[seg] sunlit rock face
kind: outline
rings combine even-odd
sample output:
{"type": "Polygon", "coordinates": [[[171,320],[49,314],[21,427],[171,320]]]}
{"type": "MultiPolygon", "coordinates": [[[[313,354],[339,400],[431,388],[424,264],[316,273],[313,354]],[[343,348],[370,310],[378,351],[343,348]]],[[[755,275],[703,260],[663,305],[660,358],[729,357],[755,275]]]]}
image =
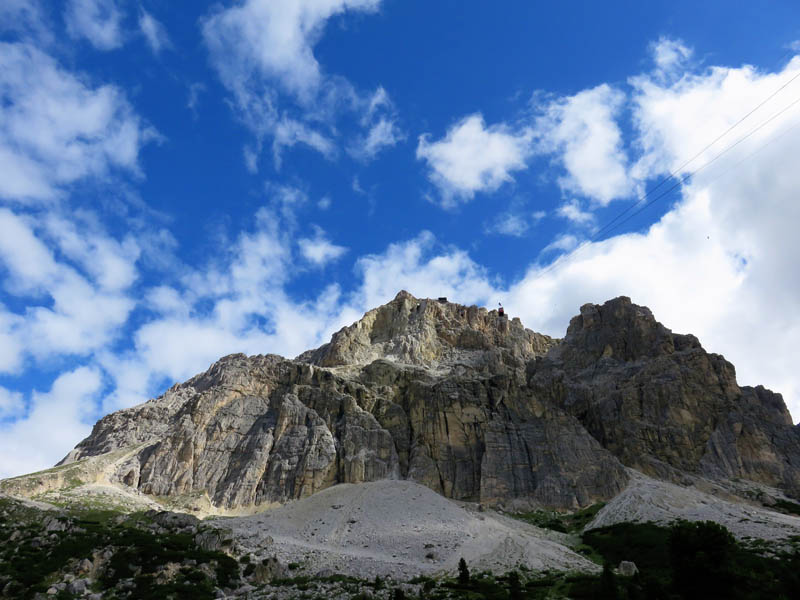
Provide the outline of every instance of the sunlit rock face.
{"type": "Polygon", "coordinates": [[[485,309],[399,293],[393,301],[368,312],[360,321],[335,333],[331,342],[291,360],[276,356],[227,355],[204,372],[149,402],[104,417],[62,463],[130,448],[114,465],[112,479],[154,496],[181,497],[205,496],[212,506],[227,509],[253,507],[305,497],[334,484],[402,478],[417,481],[448,497],[485,503],[577,508],[616,496],[628,483],[625,464],[655,476],[680,482],[697,476],[717,480],[742,478],[777,486],[796,496],[800,490],[800,432],[793,426],[781,396],[760,388],[738,387],[733,367],[720,356],[706,353],[692,335],[675,335],[655,320],[649,310],[620,297],[601,306],[585,305],[561,341],[525,329],[520,321],[485,309]]]}

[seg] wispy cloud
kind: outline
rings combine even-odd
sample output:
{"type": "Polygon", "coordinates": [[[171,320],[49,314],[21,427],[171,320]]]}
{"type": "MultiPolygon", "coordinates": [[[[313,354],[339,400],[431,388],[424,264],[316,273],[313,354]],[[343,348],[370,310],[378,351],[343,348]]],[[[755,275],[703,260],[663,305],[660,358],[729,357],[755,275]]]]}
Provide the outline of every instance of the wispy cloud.
{"type": "Polygon", "coordinates": [[[62,68],[53,58],[30,45],[22,43],[0,43],[0,181],[0,197],[20,202],[28,202],[53,200],[65,186],[88,176],[102,178],[112,170],[119,169],[135,175],[138,171],[138,159],[140,148],[149,141],[158,139],[158,134],[137,115],[119,89],[109,85],[93,88],[87,87],[78,77],[62,68]]]}
{"type": "Polygon", "coordinates": [[[360,156],[370,158],[382,148],[395,143],[401,137],[389,112],[377,119],[382,105],[391,106],[383,88],[370,95],[361,94],[343,77],[326,75],[314,54],[314,47],[321,37],[327,21],[335,15],[351,11],[371,12],[377,10],[381,0],[352,0],[277,2],[269,0],[246,0],[230,7],[217,9],[202,22],[203,37],[210,53],[211,61],[221,80],[234,98],[237,115],[258,139],[253,149],[259,153],[266,143],[270,146],[276,167],[280,168],[282,151],[300,143],[332,159],[337,155],[335,122],[340,114],[347,111],[368,116],[364,125],[368,131],[355,144],[361,151],[360,156]],[[375,103],[376,96],[388,101],[375,103]]]}
{"type": "Polygon", "coordinates": [[[124,42],[124,37],[121,25],[123,14],[116,0],[68,0],[64,15],[68,33],[74,38],[86,38],[96,49],[107,51],[116,49],[122,46],[124,42]]]}
{"type": "Polygon", "coordinates": [[[149,13],[141,8],[139,16],[139,26],[140,30],[152,52],[157,55],[164,49],[171,47],[171,42],[165,27],[149,13]]]}
{"type": "Polygon", "coordinates": [[[593,213],[587,211],[582,208],[580,202],[576,199],[572,199],[562,204],[557,208],[556,213],[559,216],[566,219],[572,223],[579,226],[589,226],[594,225],[596,219],[593,213]]]}

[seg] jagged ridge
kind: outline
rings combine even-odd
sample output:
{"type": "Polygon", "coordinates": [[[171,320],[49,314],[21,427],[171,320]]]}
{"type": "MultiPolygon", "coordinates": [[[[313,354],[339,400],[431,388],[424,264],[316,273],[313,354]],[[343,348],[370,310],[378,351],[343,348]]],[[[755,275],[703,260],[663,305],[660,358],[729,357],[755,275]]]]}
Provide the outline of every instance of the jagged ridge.
{"type": "Polygon", "coordinates": [[[492,503],[526,502],[569,509],[612,497],[624,488],[628,479],[623,463],[657,477],[685,483],[699,477],[715,480],[743,478],[776,486],[796,496],[800,493],[800,431],[792,424],[781,396],[760,388],[738,387],[733,366],[720,356],[706,353],[694,336],[674,334],[656,321],[650,311],[621,296],[600,306],[584,305],[561,341],[526,330],[517,319],[507,320],[495,311],[416,298],[404,292],[334,335],[330,343],[290,360],[275,356],[226,356],[203,373],[148,403],[104,417],[63,462],[71,462],[125,447],[142,446],[117,465],[112,477],[151,495],[205,497],[212,506],[231,508],[257,506],[303,497],[339,482],[355,483],[386,478],[409,478],[452,498],[492,503]]]}

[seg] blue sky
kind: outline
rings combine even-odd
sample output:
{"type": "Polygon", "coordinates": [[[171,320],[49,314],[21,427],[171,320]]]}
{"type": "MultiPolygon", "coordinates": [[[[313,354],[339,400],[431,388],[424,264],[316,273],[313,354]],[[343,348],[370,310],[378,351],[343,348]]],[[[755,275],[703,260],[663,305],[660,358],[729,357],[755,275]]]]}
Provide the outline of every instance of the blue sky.
{"type": "Polygon", "coordinates": [[[61,458],[103,414],[145,401],[231,352],[296,355],[402,290],[492,307],[501,302],[532,329],[560,337],[581,304],[627,294],[674,331],[695,333],[708,350],[723,354],[737,366],[740,384],[763,384],[783,394],[795,417],[800,413],[798,270],[800,115],[800,7],[793,1],[732,5],[728,2],[507,3],[376,0],[248,0],[178,3],[161,0],[5,0],[0,8],[0,477],[45,468],[61,458]],[[646,198],[683,182],[639,214],[637,200],[671,174],[676,177],[646,198]]]}

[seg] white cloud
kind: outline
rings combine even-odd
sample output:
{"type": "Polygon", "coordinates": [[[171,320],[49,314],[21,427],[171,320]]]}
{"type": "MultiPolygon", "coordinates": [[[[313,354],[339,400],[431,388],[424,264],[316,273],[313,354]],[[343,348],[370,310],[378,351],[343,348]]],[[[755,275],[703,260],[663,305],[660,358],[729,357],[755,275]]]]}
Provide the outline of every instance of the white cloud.
{"type": "Polygon", "coordinates": [[[330,197],[330,196],[325,195],[327,196],[323,196],[318,202],[317,205],[320,210],[326,210],[331,207],[332,201],[330,197]]]}
{"type": "MultiPolygon", "coordinates": [[[[634,119],[639,132],[638,142],[642,147],[642,155],[636,165],[636,177],[652,177],[676,171],[680,174],[689,173],[709,162],[727,147],[732,145],[792,103],[796,98],[790,87],[773,98],[711,147],[705,147],[725,132],[754,108],[788,82],[800,67],[800,58],[795,57],[781,73],[762,73],[750,66],[735,68],[714,67],[703,73],[687,73],[672,83],[666,85],[657,77],[645,75],[630,79],[634,89],[634,119]],[[692,162],[685,164],[691,157],[696,157],[692,162]]],[[[702,176],[706,177],[718,172],[733,160],[741,159],[751,149],[785,126],[787,120],[798,113],[796,106],[782,116],[767,124],[702,176]]]]}
{"type": "Polygon", "coordinates": [[[375,307],[390,300],[403,288],[418,297],[448,297],[453,301],[484,304],[494,291],[488,280],[486,270],[473,261],[466,252],[456,248],[438,246],[432,233],[425,231],[415,238],[405,242],[390,244],[385,253],[360,257],[355,268],[361,277],[361,285],[355,296],[354,306],[364,310],[375,307]]]}
{"type": "Polygon", "coordinates": [[[543,211],[536,211],[532,213],[526,212],[523,205],[520,201],[514,201],[508,211],[497,214],[493,220],[484,227],[485,232],[491,234],[509,235],[515,237],[521,237],[534,225],[543,219],[547,214],[543,211]]]}
{"type": "Polygon", "coordinates": [[[577,199],[573,199],[563,203],[556,209],[556,214],[568,220],[576,225],[582,226],[593,225],[595,222],[595,216],[591,213],[582,209],[580,203],[577,199]]]}
{"type": "Polygon", "coordinates": [[[101,377],[99,371],[84,366],[61,374],[55,381],[48,393],[33,392],[27,418],[0,425],[0,478],[36,471],[50,467],[67,453],[76,443],[90,432],[92,426],[86,421],[94,411],[95,396],[101,389],[101,377]]]}
{"type": "Polygon", "coordinates": [[[22,365],[23,357],[23,343],[16,333],[21,327],[23,321],[21,317],[12,313],[8,312],[4,306],[0,305],[0,373],[18,373],[22,365]]]}
{"type": "MultiPolygon", "coordinates": [[[[58,212],[37,219],[4,209],[0,211],[0,280],[8,294],[24,300],[30,310],[15,313],[10,306],[0,306],[0,371],[18,372],[25,360],[79,358],[88,365],[59,375],[49,393],[31,395],[28,415],[2,427],[0,438],[0,474],[16,474],[52,464],[84,435],[105,374],[112,390],[104,396],[104,411],[131,405],[206,368],[221,355],[230,352],[295,354],[326,341],[330,333],[360,317],[363,311],[390,300],[402,287],[417,295],[495,306],[499,300],[530,328],[561,337],[570,319],[586,301],[601,302],[622,293],[651,308],[658,319],[675,331],[696,333],[708,350],[722,353],[736,364],[741,383],[762,383],[784,393],[795,418],[800,412],[800,377],[797,373],[799,324],[795,305],[800,293],[796,264],[800,243],[794,231],[800,218],[796,197],[800,176],[792,161],[800,152],[800,139],[785,134],[800,116],[797,111],[785,114],[682,188],[681,200],[650,229],[584,245],[573,255],[531,265],[522,279],[503,284],[461,249],[439,245],[432,233],[389,245],[383,252],[356,259],[357,286],[349,295],[333,285],[301,300],[289,293],[296,265],[305,252],[295,239],[302,208],[310,202],[301,190],[270,185],[270,205],[257,213],[252,228],[237,235],[216,258],[154,288],[140,289],[138,265],[146,245],[124,237],[115,240],[83,214],[58,212]],[[133,347],[120,352],[118,331],[129,323],[133,347]],[[130,310],[138,303],[145,315],[132,323],[130,310]],[[55,423],[64,424],[52,441],[46,434],[55,423]]],[[[636,179],[671,171],[799,71],[800,58],[778,73],[763,73],[747,67],[680,74],[666,80],[654,72],[632,80],[635,138],[627,145],[645,154],[636,165],[636,179]]],[[[42,151],[5,151],[18,162],[46,175],[19,179],[44,190],[37,198],[54,197],[64,185],[86,175],[48,176],[71,162],[68,149],[95,139],[78,123],[73,141],[61,142],[46,163],[42,151]]],[[[604,175],[563,158],[571,185],[597,191],[611,189],[604,175]]],[[[94,97],[97,93],[24,47],[11,46],[14,52],[28,52],[25,65],[52,65],[46,77],[94,97]]],[[[730,138],[734,140],[793,100],[790,93],[764,108],[764,112],[730,138]]],[[[0,388],[0,413],[20,415],[20,395],[0,388]]],[[[21,94],[9,94],[14,78],[2,69],[3,110],[20,101],[21,94]]],[[[574,248],[579,238],[562,232],[548,247],[548,253],[574,248]]],[[[487,127],[480,120],[479,134],[502,133],[518,142],[528,131],[487,127]]],[[[562,205],[561,215],[580,221],[586,207],[583,201],[562,205]]],[[[532,220],[516,206],[507,212],[530,226],[532,220]]],[[[556,144],[557,155],[583,154],[565,144],[556,144]]],[[[575,130],[590,138],[598,132],[579,123],[575,130]]],[[[557,129],[570,119],[564,111],[552,122],[557,129]]],[[[129,109],[100,122],[132,118],[129,109]]],[[[499,186],[514,170],[510,167],[498,171],[499,186]]],[[[606,122],[598,137],[612,140],[606,122]]],[[[612,145],[583,140],[589,148],[612,145]]],[[[111,163],[85,173],[105,173],[111,163]]],[[[522,227],[509,220],[509,233],[522,227]]],[[[4,45],[0,59],[7,60],[9,49],[4,45]]],[[[67,128],[54,116],[49,122],[67,128]]],[[[698,164],[716,155],[711,151],[698,164]]]]}
{"type": "Polygon", "coordinates": [[[531,151],[532,133],[526,129],[515,133],[508,125],[498,124],[487,127],[481,114],[475,114],[466,117],[451,127],[443,139],[433,142],[428,142],[429,134],[420,136],[416,153],[417,159],[426,161],[430,170],[429,178],[440,190],[443,205],[448,206],[473,198],[475,193],[496,191],[503,183],[512,181],[511,172],[528,168],[525,161],[531,151]]]}
{"type": "Polygon", "coordinates": [[[373,125],[372,125],[366,135],[357,139],[350,147],[350,154],[357,158],[366,161],[374,159],[382,149],[393,146],[405,139],[405,135],[391,118],[382,117],[373,125]]]}
{"type": "Polygon", "coordinates": [[[40,46],[46,46],[52,43],[53,36],[48,27],[47,18],[43,12],[41,3],[37,0],[4,0],[0,5],[0,32],[11,31],[21,34],[25,38],[29,37],[35,40],[40,46]]]}
{"type": "Polygon", "coordinates": [[[522,236],[529,230],[529,223],[522,215],[511,212],[505,212],[496,216],[490,225],[485,228],[485,232],[518,237],[522,236]]]}
{"type": "Polygon", "coordinates": [[[233,87],[240,85],[242,79],[255,73],[278,82],[288,92],[306,102],[310,102],[322,83],[321,69],[313,53],[313,47],[321,36],[327,20],[334,15],[349,11],[371,11],[378,7],[380,0],[244,0],[227,9],[222,9],[211,15],[203,24],[203,34],[212,52],[212,58],[224,81],[233,87]]]}
{"type": "Polygon", "coordinates": [[[353,178],[351,185],[352,190],[356,193],[360,195],[367,195],[368,192],[363,188],[361,184],[358,176],[356,174],[353,178]]]}
{"type": "MultiPolygon", "coordinates": [[[[783,394],[796,420],[800,414],[800,376],[795,366],[800,358],[795,344],[800,328],[796,305],[800,292],[796,261],[800,251],[800,240],[794,232],[800,219],[800,206],[796,200],[800,174],[792,163],[800,151],[800,138],[785,134],[800,118],[800,108],[787,112],[719,159],[709,171],[700,173],[682,188],[682,200],[645,233],[624,235],[582,246],[573,256],[561,257],[555,267],[532,266],[525,278],[510,287],[505,304],[531,328],[560,336],[575,308],[586,301],[599,302],[618,295],[630,295],[635,302],[649,306],[660,321],[677,332],[694,332],[709,351],[721,353],[736,366],[740,384],[763,384],[783,394]]],[[[794,59],[780,73],[760,73],[747,66],[736,69],[713,68],[699,74],[687,73],[668,82],[656,75],[636,78],[635,116],[649,174],[674,170],[800,71],[800,59],[794,59]]],[[[794,100],[793,94],[780,95],[692,165],[684,167],[684,173],[701,165],[794,100]]]]}
{"type": "Polygon", "coordinates": [[[579,239],[575,235],[569,234],[558,234],[555,239],[541,250],[540,254],[545,254],[554,251],[569,252],[577,247],[579,243],[579,239]]]}
{"type": "Polygon", "coordinates": [[[284,116],[274,124],[273,137],[273,157],[276,167],[280,169],[282,149],[286,147],[290,148],[299,143],[304,144],[328,158],[333,158],[336,154],[336,147],[333,141],[326,136],[298,121],[284,116]]]}
{"type": "Polygon", "coordinates": [[[74,38],[86,38],[96,49],[107,51],[122,47],[124,40],[121,25],[123,15],[117,4],[116,0],[69,0],[65,9],[64,17],[69,35],[74,38]]]}
{"type": "Polygon", "coordinates": [[[158,55],[162,49],[171,47],[171,43],[165,27],[149,13],[142,8],[139,17],[139,26],[140,30],[152,52],[158,55]]]}
{"type": "Polygon", "coordinates": [[[357,104],[363,105],[363,113],[359,123],[366,133],[357,137],[350,145],[348,151],[355,159],[367,162],[374,159],[381,150],[393,146],[406,139],[406,135],[397,124],[397,115],[394,106],[385,89],[379,86],[370,98],[357,100],[357,104]]]}
{"type": "Polygon", "coordinates": [[[138,248],[130,242],[120,245],[97,232],[85,231],[82,237],[52,216],[44,229],[56,234],[55,245],[67,256],[86,269],[88,278],[71,265],[56,259],[45,238],[35,232],[31,220],[0,208],[0,266],[7,274],[4,287],[7,293],[25,300],[27,309],[22,314],[6,313],[0,320],[6,325],[3,334],[16,354],[3,357],[0,367],[12,371],[19,367],[25,356],[32,356],[40,360],[62,355],[84,355],[101,348],[112,340],[127,320],[135,303],[125,293],[135,276],[134,264],[139,254],[138,248]]]}
{"type": "Polygon", "coordinates": [[[0,197],[27,202],[55,199],[64,186],[89,176],[104,178],[115,168],[137,174],[139,150],[144,143],[157,137],[155,131],[144,125],[117,88],[107,85],[92,89],[76,76],[64,70],[49,56],[27,44],[0,43],[0,197]]]}
{"type": "Polygon", "coordinates": [[[206,91],[206,85],[200,82],[196,82],[189,85],[189,93],[187,102],[187,106],[195,118],[197,117],[197,110],[199,103],[199,99],[200,93],[206,91]]]}
{"type": "MultiPolygon", "coordinates": [[[[322,36],[328,18],[348,12],[376,11],[381,0],[243,0],[230,7],[217,9],[202,24],[203,36],[210,53],[211,61],[223,83],[234,96],[238,118],[257,136],[259,152],[265,138],[271,137],[273,156],[278,169],[283,148],[304,144],[330,158],[336,157],[336,148],[332,136],[335,132],[334,121],[340,112],[347,110],[371,114],[380,108],[381,102],[374,102],[375,94],[368,98],[362,97],[345,78],[325,75],[314,55],[313,48],[322,36]],[[331,133],[324,132],[326,124],[331,133]]],[[[373,152],[389,143],[386,127],[375,130],[372,138],[373,152]]]]}
{"type": "MultiPolygon", "coordinates": [[[[716,162],[714,168],[696,176],[682,188],[681,201],[644,233],[631,233],[583,245],[571,255],[561,255],[554,264],[532,264],[524,278],[505,286],[493,281],[467,254],[454,249],[437,250],[431,234],[389,248],[383,256],[361,259],[363,301],[355,305],[373,306],[386,301],[402,286],[422,296],[448,295],[461,302],[485,302],[492,307],[501,299],[511,315],[520,316],[529,328],[560,337],[580,305],[623,295],[651,308],[658,319],[676,332],[694,332],[709,351],[720,353],[736,365],[740,385],[762,384],[783,394],[796,420],[800,414],[800,375],[795,367],[800,359],[796,342],[800,329],[795,303],[800,294],[796,257],[800,255],[800,239],[794,234],[800,215],[795,191],[800,188],[800,173],[793,165],[794,157],[800,155],[800,137],[785,134],[800,120],[800,108],[787,112],[716,162]],[[432,265],[448,265],[443,274],[432,265]]],[[[674,169],[800,71],[800,59],[794,59],[779,73],[760,73],[749,67],[719,69],[663,80],[658,73],[635,80],[635,104],[638,141],[648,160],[663,172],[674,169]]],[[[765,107],[760,116],[737,130],[726,143],[731,144],[795,100],[790,93],[765,107]]],[[[574,235],[561,234],[546,249],[552,251],[573,249],[579,241],[574,235]]],[[[712,150],[698,164],[716,155],[712,150]]]]}
{"type": "Polygon", "coordinates": [[[141,254],[141,249],[131,234],[126,235],[121,242],[109,237],[86,215],[74,212],[71,221],[51,212],[44,220],[44,226],[48,235],[52,238],[63,255],[84,270],[101,290],[114,291],[124,290],[132,285],[139,276],[135,264],[141,254]]]}
{"type": "Polygon", "coordinates": [[[675,40],[668,38],[662,36],[657,42],[651,44],[650,48],[653,55],[653,59],[660,76],[665,77],[670,77],[678,74],[692,55],[692,50],[685,45],[682,40],[675,40]]]}
{"type": "Polygon", "coordinates": [[[623,93],[604,84],[594,88],[582,91],[573,96],[560,98],[547,104],[535,121],[538,152],[553,154],[566,170],[566,174],[558,181],[566,191],[577,193],[592,199],[599,204],[606,205],[614,199],[631,195],[635,189],[627,171],[627,158],[622,146],[622,137],[616,119],[624,103],[625,98],[623,93]]]}
{"type": "Polygon", "coordinates": [[[324,231],[318,227],[314,227],[314,236],[311,238],[302,238],[298,240],[298,245],[302,256],[317,267],[321,267],[339,258],[347,252],[347,248],[333,244],[325,235],[324,231]]]}
{"type": "Polygon", "coordinates": [[[25,404],[21,393],[9,390],[0,386],[0,423],[6,420],[19,418],[25,412],[25,404]]]}

